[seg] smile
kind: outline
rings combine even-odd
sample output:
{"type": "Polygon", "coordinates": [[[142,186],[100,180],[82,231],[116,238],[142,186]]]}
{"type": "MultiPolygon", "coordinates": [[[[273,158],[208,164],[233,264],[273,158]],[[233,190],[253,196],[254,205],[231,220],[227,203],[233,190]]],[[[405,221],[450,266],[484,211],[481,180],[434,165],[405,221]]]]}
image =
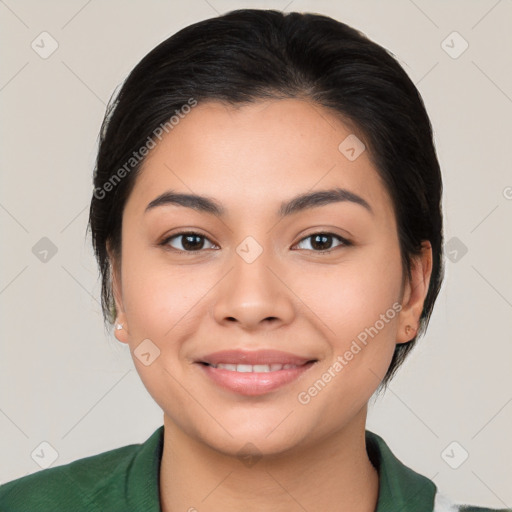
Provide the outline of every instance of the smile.
{"type": "Polygon", "coordinates": [[[218,363],[220,364],[210,365],[214,368],[218,368],[226,370],[231,371],[246,373],[262,372],[263,373],[273,372],[283,370],[287,370],[297,368],[297,365],[289,364],[281,364],[277,363],[271,364],[260,364],[256,365],[242,364],[218,363]]]}

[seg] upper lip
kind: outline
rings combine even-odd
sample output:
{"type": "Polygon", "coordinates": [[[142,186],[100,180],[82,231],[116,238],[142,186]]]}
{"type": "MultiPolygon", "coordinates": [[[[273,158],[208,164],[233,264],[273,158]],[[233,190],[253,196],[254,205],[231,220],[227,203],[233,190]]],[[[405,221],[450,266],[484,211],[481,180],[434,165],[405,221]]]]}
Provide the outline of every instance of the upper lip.
{"type": "Polygon", "coordinates": [[[205,363],[216,365],[220,363],[257,365],[260,364],[290,364],[299,366],[311,361],[316,361],[316,359],[309,357],[302,357],[291,353],[269,349],[267,350],[255,350],[251,351],[243,350],[225,350],[209,354],[197,360],[196,362],[205,363]]]}

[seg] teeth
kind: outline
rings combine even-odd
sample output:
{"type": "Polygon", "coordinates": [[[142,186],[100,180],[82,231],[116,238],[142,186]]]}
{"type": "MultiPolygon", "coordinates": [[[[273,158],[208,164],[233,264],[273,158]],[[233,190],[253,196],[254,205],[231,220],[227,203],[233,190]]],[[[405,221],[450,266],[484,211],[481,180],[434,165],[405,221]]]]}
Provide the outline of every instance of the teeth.
{"type": "Polygon", "coordinates": [[[255,372],[270,372],[271,370],[271,368],[267,365],[262,364],[260,365],[253,365],[252,367],[252,371],[255,372]]]}
{"type": "Polygon", "coordinates": [[[224,369],[232,371],[237,371],[237,365],[233,364],[220,364],[216,365],[212,365],[215,367],[224,369]]]}
{"type": "Polygon", "coordinates": [[[278,371],[284,369],[289,369],[296,368],[296,365],[290,364],[269,364],[271,365],[264,364],[252,365],[242,364],[234,365],[236,364],[220,363],[216,365],[210,365],[216,368],[246,373],[251,372],[269,372],[278,371]]]}

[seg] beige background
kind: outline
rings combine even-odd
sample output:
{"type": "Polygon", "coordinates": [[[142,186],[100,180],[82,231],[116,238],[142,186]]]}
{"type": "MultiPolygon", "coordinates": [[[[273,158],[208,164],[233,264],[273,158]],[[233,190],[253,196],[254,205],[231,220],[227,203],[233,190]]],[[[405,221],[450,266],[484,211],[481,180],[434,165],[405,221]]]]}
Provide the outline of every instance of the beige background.
{"type": "Polygon", "coordinates": [[[228,1],[224,0],[150,1],[49,1],[0,0],[0,47],[1,159],[0,224],[2,232],[0,283],[1,332],[0,377],[0,483],[36,471],[52,460],[52,446],[58,456],[53,466],[130,443],[143,442],[162,422],[162,414],[140,382],[126,347],[103,330],[99,301],[99,281],[89,238],[85,235],[98,131],[109,96],[132,68],[153,47],[185,25],[240,7],[262,7],[324,13],[359,29],[394,53],[419,88],[431,117],[444,178],[444,206],[447,261],[446,278],[427,334],[370,413],[368,428],[382,435],[400,460],[429,477],[454,500],[496,507],[512,507],[512,334],[512,229],[512,177],[510,163],[510,139],[512,131],[511,1],[300,1],[228,1]],[[58,250],[41,261],[37,243],[46,236],[58,250]],[[40,53],[51,49],[52,37],[58,44],[56,51],[45,59],[31,47],[32,41],[40,53]],[[449,467],[461,461],[465,449],[470,457],[456,469],[449,467]]]}

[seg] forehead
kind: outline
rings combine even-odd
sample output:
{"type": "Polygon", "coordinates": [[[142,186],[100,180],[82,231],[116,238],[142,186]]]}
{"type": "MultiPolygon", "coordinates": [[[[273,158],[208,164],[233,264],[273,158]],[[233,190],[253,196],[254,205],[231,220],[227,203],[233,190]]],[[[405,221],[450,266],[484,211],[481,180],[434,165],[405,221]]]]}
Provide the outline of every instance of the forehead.
{"type": "Polygon", "coordinates": [[[348,125],[332,112],[308,101],[296,99],[263,100],[235,106],[215,101],[200,103],[181,118],[146,157],[127,205],[142,212],[151,200],[168,189],[214,197],[228,209],[249,208],[255,209],[271,208],[293,196],[312,190],[341,187],[361,196],[377,211],[391,213],[390,198],[360,139],[348,125]]]}

